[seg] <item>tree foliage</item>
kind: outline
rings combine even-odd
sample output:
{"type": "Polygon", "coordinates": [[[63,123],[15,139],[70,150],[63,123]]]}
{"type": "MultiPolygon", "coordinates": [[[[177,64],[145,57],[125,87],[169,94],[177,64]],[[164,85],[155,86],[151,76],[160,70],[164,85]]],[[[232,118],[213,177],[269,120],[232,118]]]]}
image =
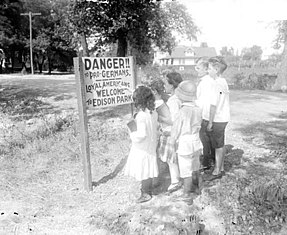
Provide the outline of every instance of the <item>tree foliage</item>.
{"type": "Polygon", "coordinates": [[[241,53],[242,59],[245,60],[253,61],[257,61],[261,60],[261,59],[263,52],[262,48],[260,46],[254,45],[250,48],[243,48],[243,49],[241,53]]]}
{"type": "Polygon", "coordinates": [[[282,58],[280,69],[278,75],[278,77],[273,87],[274,90],[287,90],[287,20],[282,20],[284,21],[278,21],[278,33],[277,37],[275,41],[275,47],[280,48],[282,44],[283,45],[283,49],[282,58]]]}
{"type": "Polygon", "coordinates": [[[226,46],[222,47],[222,49],[220,50],[220,54],[225,57],[230,56],[234,56],[234,48],[233,47],[229,48],[226,46]]]}
{"type": "Polygon", "coordinates": [[[41,17],[35,17],[33,27],[34,37],[33,42],[34,60],[38,65],[40,72],[42,71],[42,67],[45,60],[48,59],[49,70],[49,74],[53,68],[53,64],[60,68],[65,70],[65,67],[72,65],[72,57],[76,55],[75,52],[75,44],[73,38],[73,33],[71,25],[69,18],[70,8],[71,4],[69,0],[55,0],[51,1],[31,0],[25,0],[24,8],[26,12],[27,11],[37,12],[41,13],[41,17]]]}
{"type": "Polygon", "coordinates": [[[146,0],[120,0],[96,1],[78,0],[74,7],[73,22],[76,27],[79,34],[84,34],[87,36],[94,36],[96,45],[105,45],[111,43],[117,43],[117,56],[125,56],[129,54],[135,55],[139,64],[146,64],[152,59],[152,44],[164,51],[171,51],[175,45],[175,39],[173,32],[186,35],[190,39],[195,39],[198,30],[192,19],[188,14],[184,5],[174,2],[164,4],[160,1],[146,0]]]}
{"type": "Polygon", "coordinates": [[[5,0],[0,2],[0,48],[2,48],[4,52],[6,57],[14,56],[14,51],[16,50],[20,50],[24,47],[24,43],[22,42],[26,39],[23,36],[22,32],[20,14],[22,8],[22,4],[20,0],[5,0]]]}
{"type": "Polygon", "coordinates": [[[15,64],[25,66],[30,58],[29,50],[30,46],[30,38],[29,17],[27,16],[21,15],[21,13],[41,13],[41,16],[32,16],[32,30],[34,63],[38,66],[35,66],[42,71],[42,66],[45,61],[49,61],[49,70],[53,69],[53,64],[57,67],[61,66],[62,67],[72,66],[72,57],[76,55],[75,51],[77,38],[74,35],[74,28],[70,21],[70,7],[73,2],[69,0],[51,0],[47,1],[37,0],[2,0],[0,3],[0,47],[5,51],[5,55],[11,63],[13,68],[15,64]]]}

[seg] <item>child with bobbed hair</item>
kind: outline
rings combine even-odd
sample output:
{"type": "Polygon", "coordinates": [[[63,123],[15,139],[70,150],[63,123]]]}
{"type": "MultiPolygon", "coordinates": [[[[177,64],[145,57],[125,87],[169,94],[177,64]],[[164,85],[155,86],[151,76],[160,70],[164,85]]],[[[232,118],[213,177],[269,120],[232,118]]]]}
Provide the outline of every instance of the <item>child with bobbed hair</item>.
{"type": "Polygon", "coordinates": [[[162,97],[166,95],[164,86],[164,82],[160,79],[155,79],[150,82],[149,86],[153,92],[153,93],[155,97],[155,107],[158,114],[158,120],[161,125],[161,129],[162,127],[163,129],[168,126],[172,125],[171,116],[169,109],[166,103],[166,100],[162,97]]]}
{"type": "MultiPolygon", "coordinates": [[[[171,193],[181,188],[182,184],[180,180],[179,169],[178,165],[177,156],[175,149],[169,149],[172,147],[166,143],[168,143],[170,137],[170,133],[172,125],[171,125],[165,133],[160,140],[162,147],[160,151],[160,155],[163,162],[167,162],[168,163],[171,181],[171,183],[167,191],[171,193]]],[[[172,123],[173,123],[177,116],[179,112],[181,106],[181,102],[175,94],[175,90],[178,86],[183,80],[181,76],[178,72],[170,72],[166,74],[165,85],[165,89],[166,93],[170,94],[170,96],[166,103],[169,109],[171,115],[171,119],[172,123]]]]}
{"type": "Polygon", "coordinates": [[[130,132],[130,136],[132,143],[130,151],[128,157],[125,170],[125,174],[133,177],[137,180],[141,181],[141,195],[137,202],[140,203],[145,202],[151,200],[152,196],[152,186],[153,178],[158,177],[158,169],[156,152],[157,142],[158,116],[155,110],[155,98],[150,88],[144,86],[140,86],[134,91],[133,95],[134,105],[139,110],[135,118],[136,124],[136,130],[130,132]]]}
{"type": "Polygon", "coordinates": [[[166,135],[170,133],[170,129],[172,124],[170,111],[166,103],[166,99],[162,97],[168,94],[165,93],[165,89],[163,80],[159,78],[150,81],[149,86],[153,92],[155,97],[155,108],[158,114],[159,132],[157,150],[157,156],[159,172],[159,178],[156,178],[153,183],[154,187],[158,187],[160,191],[164,189],[165,182],[164,175],[167,171],[166,170],[167,164],[162,161],[162,156],[165,151],[165,147],[166,141],[163,141],[166,139],[166,135]]]}

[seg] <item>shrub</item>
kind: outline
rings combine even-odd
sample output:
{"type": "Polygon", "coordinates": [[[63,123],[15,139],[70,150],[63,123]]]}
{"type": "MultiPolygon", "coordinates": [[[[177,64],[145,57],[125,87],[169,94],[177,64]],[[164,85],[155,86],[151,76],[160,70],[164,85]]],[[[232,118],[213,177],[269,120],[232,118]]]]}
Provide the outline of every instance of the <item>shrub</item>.
{"type": "Polygon", "coordinates": [[[277,77],[277,75],[271,74],[262,74],[252,73],[250,74],[241,72],[233,75],[232,79],[234,87],[234,88],[241,89],[253,89],[266,90],[270,90],[273,85],[274,84],[277,77]]]}
{"type": "Polygon", "coordinates": [[[275,176],[271,176],[259,178],[255,180],[243,191],[240,200],[241,205],[243,210],[247,210],[250,215],[251,213],[253,217],[260,221],[265,227],[269,227],[273,229],[273,230],[277,230],[281,228],[283,222],[286,222],[287,208],[287,189],[284,176],[284,172],[275,176]]]}

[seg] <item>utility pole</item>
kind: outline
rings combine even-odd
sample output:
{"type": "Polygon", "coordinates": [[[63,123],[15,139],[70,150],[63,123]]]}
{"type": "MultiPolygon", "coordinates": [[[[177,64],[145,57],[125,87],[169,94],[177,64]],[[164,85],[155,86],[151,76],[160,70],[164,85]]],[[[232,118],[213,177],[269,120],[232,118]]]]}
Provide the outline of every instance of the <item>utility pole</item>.
{"type": "Polygon", "coordinates": [[[29,16],[30,34],[30,57],[31,69],[31,73],[34,74],[33,59],[32,43],[32,16],[39,15],[41,15],[41,13],[34,13],[30,12],[28,13],[21,13],[21,15],[27,15],[29,16]]]}

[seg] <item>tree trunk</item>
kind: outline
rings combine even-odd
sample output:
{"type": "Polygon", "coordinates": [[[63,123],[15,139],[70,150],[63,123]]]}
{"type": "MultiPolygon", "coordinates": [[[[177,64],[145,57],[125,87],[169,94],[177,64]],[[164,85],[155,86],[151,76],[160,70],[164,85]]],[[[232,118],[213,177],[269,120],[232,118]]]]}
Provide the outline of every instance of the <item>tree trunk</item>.
{"type": "Polygon", "coordinates": [[[127,37],[126,33],[122,30],[119,30],[118,33],[118,41],[117,56],[120,57],[125,57],[127,54],[127,37]]]}
{"type": "Polygon", "coordinates": [[[286,39],[284,43],[284,47],[283,51],[281,64],[277,79],[276,79],[275,83],[273,87],[273,90],[281,90],[281,89],[283,86],[287,86],[287,41],[286,39]]]}
{"type": "Polygon", "coordinates": [[[43,65],[45,61],[45,56],[41,56],[43,57],[39,59],[38,63],[39,73],[41,74],[43,69],[43,65]]]}
{"type": "Polygon", "coordinates": [[[4,60],[5,59],[1,60],[3,59],[0,59],[0,74],[2,74],[2,67],[4,60]]]}
{"type": "Polygon", "coordinates": [[[83,56],[85,57],[89,57],[88,45],[87,44],[86,36],[83,32],[80,37],[82,49],[83,49],[83,56]]]}
{"type": "Polygon", "coordinates": [[[48,74],[50,75],[52,71],[52,61],[50,57],[48,57],[48,74]]]}
{"type": "Polygon", "coordinates": [[[42,74],[43,64],[44,63],[38,63],[38,65],[39,73],[42,74]]]}
{"type": "Polygon", "coordinates": [[[40,75],[43,71],[43,65],[45,61],[45,59],[46,59],[44,55],[40,52],[40,53],[35,54],[35,62],[37,66],[37,70],[38,68],[40,75]]]}

